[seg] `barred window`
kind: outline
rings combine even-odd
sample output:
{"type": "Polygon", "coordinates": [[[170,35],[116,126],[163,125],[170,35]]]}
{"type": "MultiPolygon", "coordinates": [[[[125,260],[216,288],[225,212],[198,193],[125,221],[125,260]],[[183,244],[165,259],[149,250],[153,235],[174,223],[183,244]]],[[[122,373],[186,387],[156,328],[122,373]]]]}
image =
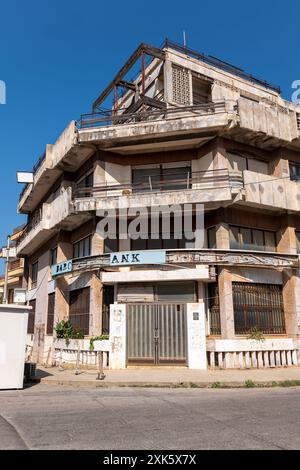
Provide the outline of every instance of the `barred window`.
{"type": "Polygon", "coordinates": [[[90,306],[90,288],[88,287],[86,288],[74,290],[70,292],[69,303],[69,319],[72,324],[74,328],[78,328],[83,330],[84,334],[89,335],[89,328],[90,306]]]}
{"type": "Polygon", "coordinates": [[[233,296],[234,314],[235,334],[247,334],[252,328],[256,328],[266,334],[285,334],[285,323],[283,307],[282,290],[282,285],[246,283],[233,282],[232,285],[233,296]]]}

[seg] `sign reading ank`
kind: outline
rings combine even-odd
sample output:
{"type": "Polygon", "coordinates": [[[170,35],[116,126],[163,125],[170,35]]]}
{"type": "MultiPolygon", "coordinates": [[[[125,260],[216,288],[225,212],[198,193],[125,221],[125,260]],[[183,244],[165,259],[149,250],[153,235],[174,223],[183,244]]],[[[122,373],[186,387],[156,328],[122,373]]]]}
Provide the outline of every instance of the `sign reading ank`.
{"type": "Polygon", "coordinates": [[[140,265],[149,264],[147,265],[156,264],[164,264],[166,261],[166,251],[154,251],[150,251],[130,252],[116,252],[110,254],[110,265],[113,266],[136,265],[140,265]]]}

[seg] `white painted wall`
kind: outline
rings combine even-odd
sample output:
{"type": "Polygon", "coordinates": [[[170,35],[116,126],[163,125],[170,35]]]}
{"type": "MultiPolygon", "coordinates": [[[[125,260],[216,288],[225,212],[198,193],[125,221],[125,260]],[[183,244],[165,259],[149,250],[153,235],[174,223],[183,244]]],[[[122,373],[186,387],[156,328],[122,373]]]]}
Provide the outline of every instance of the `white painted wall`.
{"type": "Polygon", "coordinates": [[[0,389],[19,389],[23,388],[24,367],[25,359],[25,350],[27,334],[28,312],[32,307],[29,307],[10,304],[8,305],[2,304],[0,307],[0,389]]]}
{"type": "Polygon", "coordinates": [[[111,344],[110,361],[110,369],[126,369],[126,304],[111,304],[110,307],[110,340],[111,344]]]}
{"type": "Polygon", "coordinates": [[[188,350],[188,367],[191,369],[198,369],[205,370],[207,369],[206,348],[205,314],[204,302],[199,303],[187,303],[187,324],[188,340],[187,344],[188,350]]]}

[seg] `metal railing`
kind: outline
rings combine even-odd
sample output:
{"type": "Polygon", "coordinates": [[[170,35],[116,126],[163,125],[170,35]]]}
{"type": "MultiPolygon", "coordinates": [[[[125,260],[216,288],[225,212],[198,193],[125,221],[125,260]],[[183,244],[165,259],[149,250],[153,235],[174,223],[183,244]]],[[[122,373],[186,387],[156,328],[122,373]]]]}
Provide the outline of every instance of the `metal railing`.
{"type": "Polygon", "coordinates": [[[168,109],[149,109],[146,111],[138,111],[131,113],[126,113],[126,108],[115,111],[108,110],[95,113],[82,114],[80,119],[77,123],[77,127],[80,129],[110,125],[132,124],[154,119],[164,119],[172,117],[176,118],[183,113],[188,113],[192,116],[194,115],[213,114],[227,111],[226,110],[225,101],[221,101],[215,103],[211,102],[190,106],[167,108],[168,109]]]}
{"type": "Polygon", "coordinates": [[[25,226],[23,231],[19,238],[16,241],[16,246],[19,246],[22,242],[33,229],[41,222],[43,214],[43,212],[42,208],[38,208],[33,214],[29,223],[25,226]]]}
{"type": "MultiPolygon", "coordinates": [[[[35,176],[38,170],[42,165],[46,158],[46,153],[44,152],[39,158],[35,165],[33,166],[32,171],[33,175],[35,176]]],[[[31,183],[26,183],[21,192],[19,197],[19,201],[21,200],[24,194],[31,183]]]]}
{"type": "Polygon", "coordinates": [[[107,197],[112,196],[129,196],[144,193],[151,193],[188,190],[197,190],[221,189],[238,186],[243,187],[243,178],[242,174],[235,174],[230,177],[228,169],[212,170],[193,172],[191,177],[189,173],[184,177],[178,177],[170,178],[171,173],[168,174],[168,179],[161,179],[149,176],[147,180],[141,182],[135,183],[130,182],[126,183],[105,184],[86,188],[76,188],[73,194],[73,198],[107,197]]]}
{"type": "Polygon", "coordinates": [[[296,113],[297,125],[298,129],[300,129],[300,113],[296,113]]]}

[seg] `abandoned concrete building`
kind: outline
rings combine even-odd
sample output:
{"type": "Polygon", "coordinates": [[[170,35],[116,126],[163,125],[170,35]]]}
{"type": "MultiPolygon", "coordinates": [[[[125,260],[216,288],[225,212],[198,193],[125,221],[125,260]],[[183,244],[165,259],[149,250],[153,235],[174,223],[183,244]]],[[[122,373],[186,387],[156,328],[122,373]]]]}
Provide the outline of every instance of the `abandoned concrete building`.
{"type": "Polygon", "coordinates": [[[131,365],[180,365],[192,368],[274,367],[298,364],[300,357],[300,288],[298,255],[300,248],[300,116],[295,105],[281,97],[279,88],[220,60],[167,41],[160,49],[142,43],[92,105],[91,112],[70,123],[53,145],[48,144],[34,169],[34,182],[23,189],[18,206],[19,212],[28,214],[28,223],[17,243],[17,256],[24,257],[27,282],[27,298],[32,308],[27,338],[35,360],[43,362],[48,350],[55,348],[53,328],[61,319],[69,319],[74,326],[83,329],[87,338],[105,333],[109,334],[109,368],[124,368],[131,365]],[[202,248],[194,248],[182,237],[164,238],[161,228],[157,239],[104,238],[97,229],[103,211],[149,207],[197,203],[204,205],[205,242],[202,248]]]}

